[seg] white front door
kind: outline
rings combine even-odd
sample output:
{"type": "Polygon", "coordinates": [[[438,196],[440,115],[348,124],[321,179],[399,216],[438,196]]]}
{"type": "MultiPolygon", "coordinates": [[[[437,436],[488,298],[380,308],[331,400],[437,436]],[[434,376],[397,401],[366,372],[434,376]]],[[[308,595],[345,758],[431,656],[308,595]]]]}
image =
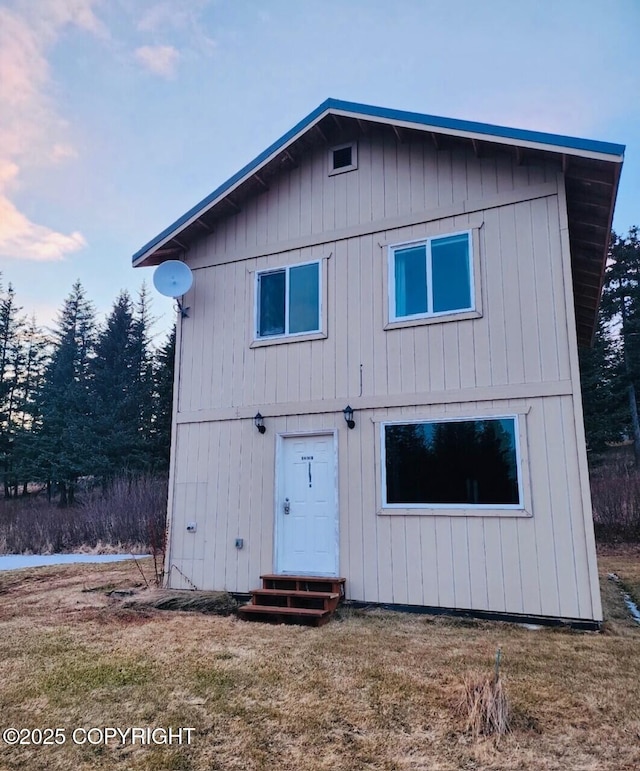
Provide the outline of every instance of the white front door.
{"type": "Polygon", "coordinates": [[[275,559],[276,573],[337,576],[338,572],[338,527],[336,442],[333,434],[282,437],[276,501],[276,538],[275,559]]]}

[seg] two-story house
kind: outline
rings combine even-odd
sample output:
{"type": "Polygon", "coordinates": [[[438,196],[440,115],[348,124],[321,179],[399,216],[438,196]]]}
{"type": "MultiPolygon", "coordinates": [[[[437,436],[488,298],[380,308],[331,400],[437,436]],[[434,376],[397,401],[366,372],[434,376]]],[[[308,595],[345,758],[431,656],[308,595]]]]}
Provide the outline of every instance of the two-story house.
{"type": "Polygon", "coordinates": [[[195,278],[185,302],[189,316],[179,317],[169,499],[168,586],[247,593],[264,573],[345,577],[347,597],[355,601],[589,622],[602,619],[583,428],[577,346],[591,343],[624,146],[374,107],[329,99],[133,256],[134,266],[154,265],[171,258],[185,261],[195,278]]]}

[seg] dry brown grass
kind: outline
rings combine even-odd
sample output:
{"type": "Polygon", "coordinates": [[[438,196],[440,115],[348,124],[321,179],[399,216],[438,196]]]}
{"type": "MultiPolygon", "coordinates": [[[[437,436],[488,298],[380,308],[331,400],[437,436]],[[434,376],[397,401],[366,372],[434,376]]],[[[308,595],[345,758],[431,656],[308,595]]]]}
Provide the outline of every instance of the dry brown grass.
{"type": "MultiPolygon", "coordinates": [[[[632,624],[619,605],[619,588],[603,580],[609,617],[604,634],[574,632],[562,629],[529,630],[508,624],[373,612],[349,612],[321,629],[263,625],[197,613],[128,608],[105,593],[131,587],[147,591],[136,567],[126,562],[106,565],[68,566],[0,574],[0,727],[63,728],[115,726],[194,727],[193,740],[189,746],[75,746],[44,747],[0,745],[0,770],[73,769],[212,771],[450,771],[454,769],[538,771],[636,771],[640,766],[640,628],[632,624]],[[497,743],[488,738],[474,739],[456,708],[465,674],[476,671],[490,672],[497,647],[503,650],[502,669],[512,709],[510,732],[497,743]]],[[[609,552],[602,558],[602,573],[614,571],[632,581],[640,577],[637,556],[609,552]]]]}

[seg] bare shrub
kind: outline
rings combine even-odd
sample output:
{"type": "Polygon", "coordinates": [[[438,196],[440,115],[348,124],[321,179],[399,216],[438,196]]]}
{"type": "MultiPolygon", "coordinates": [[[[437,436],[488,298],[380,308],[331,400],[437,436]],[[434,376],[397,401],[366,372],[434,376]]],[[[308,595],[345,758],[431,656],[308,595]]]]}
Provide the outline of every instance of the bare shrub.
{"type": "Polygon", "coordinates": [[[484,736],[501,736],[509,732],[511,711],[509,702],[505,692],[499,671],[500,650],[496,657],[496,665],[495,672],[491,675],[475,672],[466,674],[463,679],[462,692],[456,711],[466,719],[466,730],[470,732],[474,739],[484,736]]]}
{"type": "Polygon", "coordinates": [[[612,473],[599,475],[591,480],[591,489],[595,528],[598,539],[604,541],[627,540],[635,541],[640,540],[640,473],[622,468],[611,469],[612,473]]]}
{"type": "Polygon", "coordinates": [[[84,497],[81,507],[90,520],[100,524],[103,540],[109,543],[132,543],[163,546],[166,515],[167,491],[167,479],[149,475],[116,478],[105,487],[95,488],[84,497]]]}
{"type": "Polygon", "coordinates": [[[110,550],[142,552],[149,551],[154,555],[157,576],[162,574],[162,556],[164,551],[167,490],[167,478],[148,475],[116,479],[109,486],[85,490],[74,506],[62,508],[48,502],[44,496],[30,496],[23,498],[0,501],[0,547],[4,553],[52,553],[87,549],[96,551],[110,550]]]}

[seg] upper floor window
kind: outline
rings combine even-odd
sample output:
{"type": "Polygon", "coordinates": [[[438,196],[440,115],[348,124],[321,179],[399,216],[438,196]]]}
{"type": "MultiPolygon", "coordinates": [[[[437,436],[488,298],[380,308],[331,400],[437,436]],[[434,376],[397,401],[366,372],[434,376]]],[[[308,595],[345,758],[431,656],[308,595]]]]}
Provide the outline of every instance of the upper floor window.
{"type": "Polygon", "coordinates": [[[452,235],[434,237],[424,240],[389,247],[389,317],[390,321],[425,318],[441,315],[474,310],[473,262],[470,230],[452,235]]]}
{"type": "Polygon", "coordinates": [[[257,273],[256,338],[283,337],[321,331],[320,272],[320,263],[314,262],[272,270],[257,273]]]}

